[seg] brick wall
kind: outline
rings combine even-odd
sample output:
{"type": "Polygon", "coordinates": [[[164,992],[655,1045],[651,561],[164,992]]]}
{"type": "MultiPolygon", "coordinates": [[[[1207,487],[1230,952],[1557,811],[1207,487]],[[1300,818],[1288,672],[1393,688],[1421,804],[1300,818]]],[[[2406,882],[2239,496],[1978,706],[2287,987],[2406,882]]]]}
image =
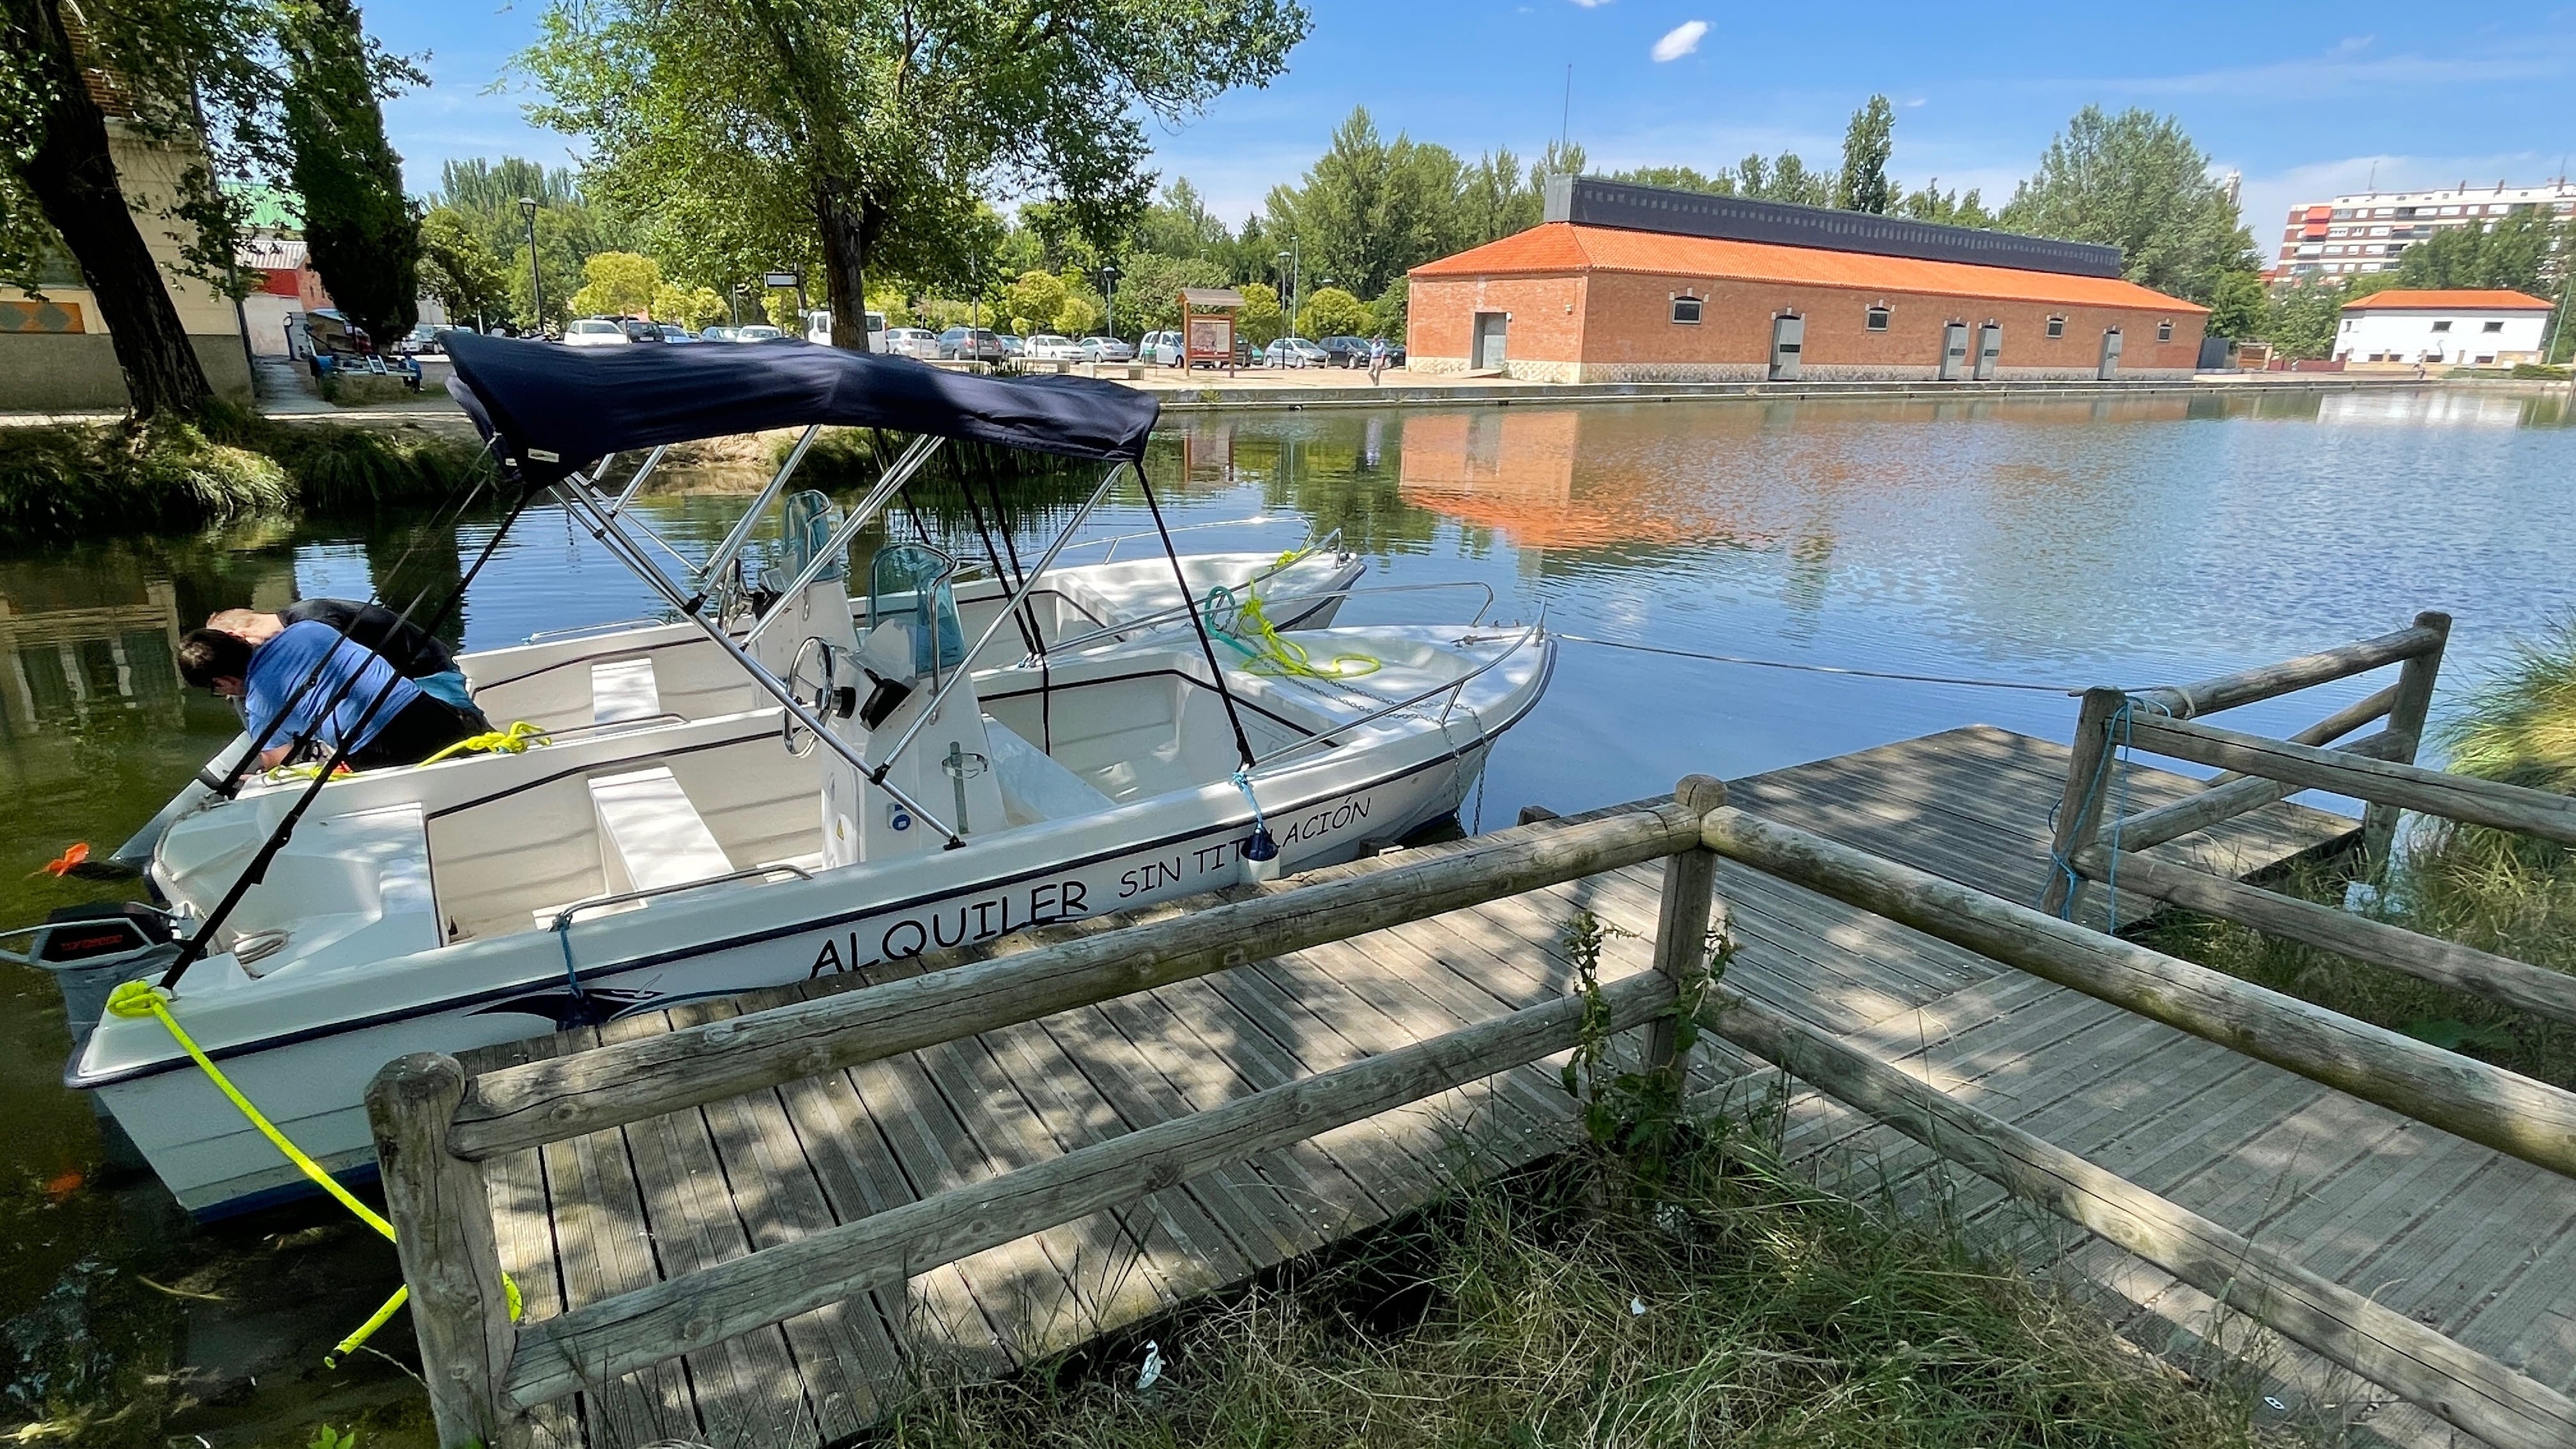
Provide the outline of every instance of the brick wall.
{"type": "Polygon", "coordinates": [[[1466,368],[1475,311],[1510,313],[1506,347],[1511,374],[1556,381],[1753,380],[1767,376],[1774,317],[1790,310],[1805,318],[1804,377],[1930,379],[1938,375],[1946,323],[1969,326],[1972,369],[1976,327],[1993,320],[2004,328],[1996,376],[2006,379],[2093,378],[2106,329],[2123,329],[2122,376],[2187,376],[2195,367],[2206,316],[2200,312],[2067,306],[1716,279],[1605,273],[1540,277],[1420,279],[1411,287],[1408,366],[1429,373],[1466,368]],[[1672,299],[1685,292],[1703,299],[1701,322],[1694,326],[1671,321],[1672,299]],[[1867,330],[1867,308],[1875,302],[1889,306],[1887,331],[1867,330]],[[2050,317],[2064,317],[2063,337],[2046,336],[2050,317]],[[2156,342],[2158,323],[2173,321],[2171,341],[2156,342]]]}

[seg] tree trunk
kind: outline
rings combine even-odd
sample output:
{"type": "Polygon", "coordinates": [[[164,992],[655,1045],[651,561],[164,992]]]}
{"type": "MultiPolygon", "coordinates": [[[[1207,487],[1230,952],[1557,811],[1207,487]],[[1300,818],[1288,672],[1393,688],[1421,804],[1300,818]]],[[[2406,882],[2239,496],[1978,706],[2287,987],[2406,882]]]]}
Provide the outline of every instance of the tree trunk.
{"type": "Polygon", "coordinates": [[[79,266],[109,332],[136,419],[197,413],[211,400],[211,388],[179,318],[158,264],[141,235],[116,173],[105,116],[87,90],[56,0],[5,0],[7,43],[35,57],[53,93],[34,150],[20,168],[22,180],[79,266]]]}
{"type": "Polygon", "coordinates": [[[827,302],[832,314],[832,346],[862,352],[869,351],[864,282],[866,256],[881,225],[873,209],[844,182],[826,177],[815,182],[815,205],[823,246],[827,302]]]}

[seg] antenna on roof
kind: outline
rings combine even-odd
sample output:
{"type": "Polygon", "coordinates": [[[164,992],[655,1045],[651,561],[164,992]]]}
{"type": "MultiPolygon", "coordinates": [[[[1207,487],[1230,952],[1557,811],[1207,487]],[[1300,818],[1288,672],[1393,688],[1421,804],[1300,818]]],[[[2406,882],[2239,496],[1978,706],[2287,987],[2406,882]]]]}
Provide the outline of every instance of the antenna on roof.
{"type": "Polygon", "coordinates": [[[1560,148],[1560,156],[1564,155],[1569,145],[1570,133],[1570,109],[1571,79],[1574,67],[1570,61],[1566,68],[1563,107],[1561,113],[1560,148]]]}

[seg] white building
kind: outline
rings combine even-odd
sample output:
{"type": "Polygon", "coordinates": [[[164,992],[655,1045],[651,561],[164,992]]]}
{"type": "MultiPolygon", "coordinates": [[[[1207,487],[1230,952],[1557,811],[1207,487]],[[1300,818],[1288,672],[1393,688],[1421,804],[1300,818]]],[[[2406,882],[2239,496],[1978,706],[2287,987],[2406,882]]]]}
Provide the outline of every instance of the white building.
{"type": "Polygon", "coordinates": [[[2410,290],[2390,289],[2344,304],[2333,356],[2351,366],[2500,366],[2539,361],[2542,338],[2552,303],[2519,292],[2487,290],[2410,290]]]}
{"type": "Polygon", "coordinates": [[[2291,209],[2278,252],[2276,276],[2284,281],[2307,276],[2337,276],[2393,270],[2405,248],[2440,231],[2479,222],[2491,226],[2520,207],[2543,207],[2561,219],[2576,213],[2576,186],[2563,177],[2552,183],[2529,187],[2460,187],[2444,190],[2360,193],[2291,209]]]}

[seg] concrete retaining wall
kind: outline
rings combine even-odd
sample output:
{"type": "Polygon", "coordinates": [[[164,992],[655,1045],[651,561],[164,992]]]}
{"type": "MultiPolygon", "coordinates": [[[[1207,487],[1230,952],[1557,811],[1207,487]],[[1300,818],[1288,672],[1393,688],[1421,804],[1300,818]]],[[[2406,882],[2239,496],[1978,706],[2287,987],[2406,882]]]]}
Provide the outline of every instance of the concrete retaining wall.
{"type": "MultiPolygon", "coordinates": [[[[70,412],[124,409],[129,402],[110,336],[105,334],[0,333],[0,411],[70,412]]],[[[253,401],[250,366],[239,337],[231,334],[196,334],[189,338],[218,397],[247,406],[253,401]]]]}

